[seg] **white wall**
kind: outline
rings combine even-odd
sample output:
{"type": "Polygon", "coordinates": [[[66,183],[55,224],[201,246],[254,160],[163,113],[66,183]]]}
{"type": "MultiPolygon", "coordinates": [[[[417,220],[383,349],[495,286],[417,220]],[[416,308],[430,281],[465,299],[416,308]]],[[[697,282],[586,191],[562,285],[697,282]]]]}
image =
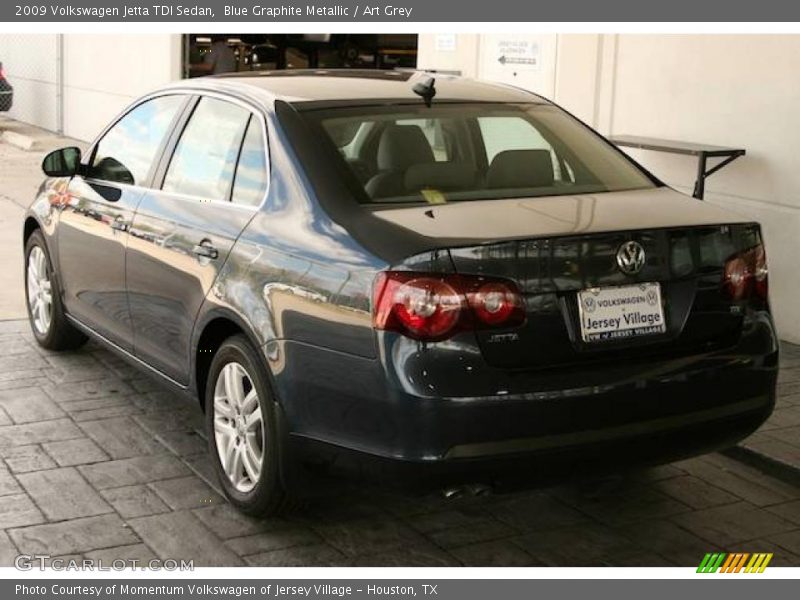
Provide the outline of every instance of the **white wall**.
{"type": "Polygon", "coordinates": [[[58,60],[57,48],[58,44],[58,36],[54,34],[5,34],[0,34],[0,60],[14,89],[14,103],[11,111],[6,114],[12,118],[51,130],[58,130],[57,94],[58,60]]]}
{"type": "MultiPolygon", "coordinates": [[[[800,303],[795,300],[796,290],[800,289],[800,270],[794,258],[800,254],[800,64],[800,35],[560,35],[550,59],[555,73],[554,84],[549,91],[544,82],[524,87],[547,95],[605,134],[631,134],[746,148],[748,154],[707,179],[705,199],[751,216],[764,226],[770,267],[771,295],[781,338],[800,343],[800,303]]],[[[630,153],[669,185],[691,194],[697,162],[690,157],[632,150],[630,153]]],[[[431,52],[430,34],[420,35],[420,67],[437,67],[442,53],[431,52]]]]}
{"type": "Polygon", "coordinates": [[[534,90],[548,96],[553,96],[556,74],[557,36],[552,34],[530,34],[511,33],[507,34],[419,34],[418,39],[418,68],[458,71],[464,76],[480,78],[534,90]],[[455,44],[449,41],[455,37],[455,44]]]}
{"type": "Polygon", "coordinates": [[[66,34],[64,42],[64,110],[65,134],[75,138],[90,141],[120,111],[139,96],[166,83],[180,78],[181,35],[176,34],[120,35],[66,34]]]}
{"type": "Polygon", "coordinates": [[[123,35],[73,34],[56,35],[24,34],[1,34],[0,39],[0,56],[15,92],[14,105],[9,117],[55,131],[59,129],[58,109],[60,100],[59,94],[63,92],[63,131],[66,135],[89,142],[116,114],[137,97],[161,85],[181,77],[181,36],[177,34],[123,35]],[[63,76],[62,87],[58,86],[59,68],[63,76]]]}
{"type": "Polygon", "coordinates": [[[477,77],[479,50],[479,35],[473,34],[419,34],[418,39],[418,55],[417,68],[460,71],[462,76],[471,77],[477,77]]]}

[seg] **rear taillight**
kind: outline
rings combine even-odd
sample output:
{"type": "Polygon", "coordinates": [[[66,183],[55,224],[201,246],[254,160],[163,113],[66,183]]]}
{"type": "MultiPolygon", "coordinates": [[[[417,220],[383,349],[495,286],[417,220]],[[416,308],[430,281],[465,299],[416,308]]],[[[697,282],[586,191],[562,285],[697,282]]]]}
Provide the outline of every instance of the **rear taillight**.
{"type": "Polygon", "coordinates": [[[491,326],[508,324],[516,316],[524,316],[521,298],[518,291],[505,283],[497,282],[483,283],[476,289],[468,292],[469,304],[480,323],[491,326]],[[515,315],[518,311],[522,315],[515,315]]]}
{"type": "Polygon", "coordinates": [[[375,323],[378,328],[400,331],[420,339],[441,339],[453,330],[462,317],[464,302],[462,295],[444,280],[427,277],[412,277],[408,279],[388,276],[379,287],[383,289],[376,304],[375,323]]]}
{"type": "Polygon", "coordinates": [[[766,300],[768,296],[768,270],[765,251],[763,245],[759,244],[730,258],[725,264],[722,285],[724,291],[730,299],[735,300],[749,299],[754,296],[759,299],[766,300]]]}
{"type": "Polygon", "coordinates": [[[380,272],[375,280],[373,304],[373,323],[376,329],[396,331],[414,339],[432,341],[445,339],[462,330],[469,329],[506,328],[518,326],[525,321],[524,303],[516,285],[509,281],[474,276],[446,275],[394,271],[380,272]]]}

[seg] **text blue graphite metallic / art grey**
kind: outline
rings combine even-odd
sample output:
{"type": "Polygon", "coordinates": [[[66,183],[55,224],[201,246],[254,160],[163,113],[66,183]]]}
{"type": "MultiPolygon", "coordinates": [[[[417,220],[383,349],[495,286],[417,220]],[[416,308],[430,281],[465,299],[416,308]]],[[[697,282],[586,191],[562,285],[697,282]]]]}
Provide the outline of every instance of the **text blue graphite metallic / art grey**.
{"type": "Polygon", "coordinates": [[[76,147],[58,150],[44,159],[45,180],[28,212],[24,227],[27,300],[34,336],[47,349],[70,349],[93,337],[177,389],[197,398],[206,414],[210,452],[224,490],[234,504],[246,512],[277,512],[305,480],[307,464],[433,484],[532,482],[553,474],[686,457],[733,443],[756,429],[773,410],[778,347],[768,301],[766,259],[759,224],[670,190],[608,142],[555,105],[526,91],[453,77],[404,72],[288,71],[210,78],[177,83],[138,100],[101,134],[84,156],[76,147]]]}

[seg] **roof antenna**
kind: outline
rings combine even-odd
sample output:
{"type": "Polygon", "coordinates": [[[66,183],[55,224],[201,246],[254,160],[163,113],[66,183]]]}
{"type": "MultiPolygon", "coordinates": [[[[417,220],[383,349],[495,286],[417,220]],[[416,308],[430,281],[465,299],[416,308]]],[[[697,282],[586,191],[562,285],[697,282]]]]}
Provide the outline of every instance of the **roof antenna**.
{"type": "Polygon", "coordinates": [[[432,100],[436,94],[436,91],[434,85],[436,80],[432,77],[428,77],[426,80],[415,84],[412,89],[414,93],[422,97],[427,107],[431,107],[432,100]]]}

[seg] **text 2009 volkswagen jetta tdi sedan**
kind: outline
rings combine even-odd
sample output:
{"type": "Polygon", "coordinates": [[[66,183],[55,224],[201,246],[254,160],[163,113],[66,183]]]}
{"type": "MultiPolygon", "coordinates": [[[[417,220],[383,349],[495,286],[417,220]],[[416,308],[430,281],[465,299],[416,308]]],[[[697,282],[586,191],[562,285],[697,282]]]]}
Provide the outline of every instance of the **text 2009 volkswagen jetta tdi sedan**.
{"type": "Polygon", "coordinates": [[[46,179],[24,224],[27,302],[34,336],[46,349],[74,349],[90,335],[193,397],[205,410],[210,451],[225,492],[233,503],[248,512],[278,511],[298,479],[298,464],[351,466],[438,482],[490,484],[510,478],[534,480],[549,470],[661,460],[694,454],[732,443],[757,428],[773,408],[778,346],[768,304],[766,260],[759,226],[729,211],[674,193],[587,127],[550,102],[516,89],[418,72],[269,72],[182,82],[140,99],[104,130],[86,154],[67,148],[45,158],[46,179]]]}

